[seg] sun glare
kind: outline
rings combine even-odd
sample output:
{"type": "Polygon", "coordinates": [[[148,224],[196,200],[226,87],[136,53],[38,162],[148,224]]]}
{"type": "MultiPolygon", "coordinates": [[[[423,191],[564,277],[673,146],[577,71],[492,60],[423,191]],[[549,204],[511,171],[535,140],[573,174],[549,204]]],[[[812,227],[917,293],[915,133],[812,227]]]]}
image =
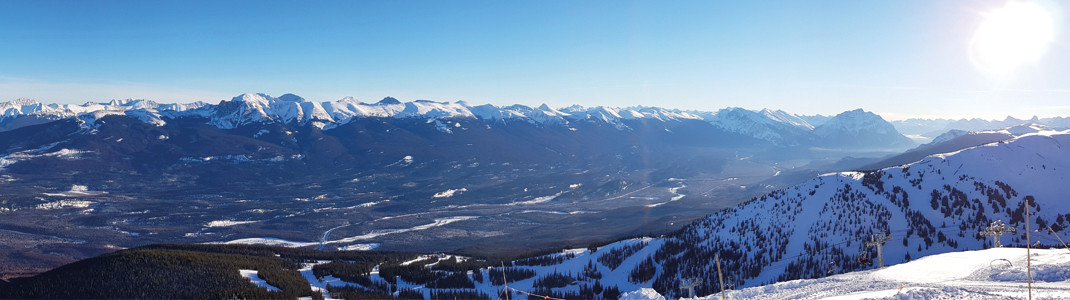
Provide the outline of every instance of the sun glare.
{"type": "Polygon", "coordinates": [[[975,66],[984,72],[997,76],[1005,76],[1024,65],[1037,62],[1054,39],[1055,23],[1053,16],[1042,6],[1032,2],[1020,1],[1012,1],[1001,7],[984,14],[984,19],[974,34],[970,47],[970,57],[975,66]]]}

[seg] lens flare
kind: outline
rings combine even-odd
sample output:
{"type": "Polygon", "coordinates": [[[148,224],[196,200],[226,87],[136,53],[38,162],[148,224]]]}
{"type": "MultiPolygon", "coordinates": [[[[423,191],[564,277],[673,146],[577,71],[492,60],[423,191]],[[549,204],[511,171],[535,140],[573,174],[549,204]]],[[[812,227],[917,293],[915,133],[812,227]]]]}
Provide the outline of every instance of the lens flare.
{"type": "Polygon", "coordinates": [[[1053,42],[1055,34],[1055,17],[1044,7],[1032,2],[1014,1],[1008,3],[1004,6],[993,10],[983,15],[984,19],[974,34],[970,47],[970,58],[974,65],[983,72],[998,76],[1005,76],[1013,72],[1020,67],[1032,63],[1036,63],[1046,51],[1049,45],[1053,42]]]}

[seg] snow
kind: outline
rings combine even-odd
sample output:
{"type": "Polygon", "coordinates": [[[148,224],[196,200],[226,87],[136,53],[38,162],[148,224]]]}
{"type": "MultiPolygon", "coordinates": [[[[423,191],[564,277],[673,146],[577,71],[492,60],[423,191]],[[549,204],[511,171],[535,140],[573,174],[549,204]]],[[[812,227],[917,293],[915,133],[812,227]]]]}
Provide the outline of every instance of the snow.
{"type": "Polygon", "coordinates": [[[537,197],[531,200],[511,202],[506,205],[516,206],[517,205],[529,205],[543,203],[551,201],[562,195],[568,191],[562,191],[555,194],[546,196],[537,197]]]}
{"type": "Polygon", "coordinates": [[[327,288],[329,286],[334,286],[338,287],[345,286],[359,286],[355,284],[346,282],[333,276],[325,276],[322,278],[317,278],[314,274],[313,267],[319,264],[326,263],[326,261],[320,261],[313,263],[304,263],[298,271],[309,283],[312,291],[321,293],[324,299],[333,299],[330,294],[327,288]]]}
{"type": "Polygon", "coordinates": [[[259,221],[246,221],[224,220],[217,220],[215,221],[211,221],[204,225],[206,227],[226,227],[244,224],[255,223],[259,221]]]}
{"type": "MultiPolygon", "coordinates": [[[[425,230],[436,227],[444,226],[456,222],[470,220],[478,218],[474,216],[454,216],[434,219],[432,223],[401,229],[391,229],[379,230],[364,234],[335,240],[325,241],[323,244],[327,245],[332,244],[346,244],[379,237],[389,235],[415,231],[425,230]]],[[[244,238],[221,242],[224,244],[249,244],[279,246],[299,248],[300,247],[310,247],[320,245],[320,242],[309,242],[293,241],[276,238],[244,238]]]]}
{"type": "Polygon", "coordinates": [[[87,186],[74,184],[69,191],[59,192],[61,193],[43,193],[44,195],[54,197],[75,197],[98,196],[103,194],[107,194],[107,192],[99,191],[90,191],[87,186]]]}
{"type": "Polygon", "coordinates": [[[459,189],[449,189],[445,191],[440,192],[433,195],[432,198],[449,198],[453,196],[457,193],[467,192],[467,188],[461,188],[459,189]]]}
{"type": "Polygon", "coordinates": [[[809,132],[815,127],[797,116],[779,110],[775,111],[765,109],[761,111],[753,111],[737,107],[722,109],[714,113],[699,113],[703,120],[728,131],[742,134],[784,145],[794,145],[795,141],[790,140],[791,136],[809,132]]]}
{"type": "MultiPolygon", "coordinates": [[[[847,273],[819,279],[805,279],[728,291],[728,297],[738,299],[836,299],[840,300],[863,299],[962,299],[1025,298],[1027,294],[1025,271],[1025,248],[994,248],[985,250],[954,252],[928,256],[914,261],[880,269],[847,273]],[[1008,259],[1012,265],[1008,268],[991,264],[994,260],[1008,259]]],[[[1032,249],[1032,264],[1034,276],[1033,296],[1039,299],[1070,298],[1070,256],[1065,249],[1032,249]]],[[[696,299],[720,299],[720,292],[696,299]]]]}
{"type": "Polygon", "coordinates": [[[242,277],[249,279],[250,281],[258,286],[266,288],[269,291],[279,291],[281,290],[269,284],[258,276],[258,270],[253,270],[241,269],[239,271],[242,277]]]}
{"type": "Polygon", "coordinates": [[[50,210],[68,208],[86,208],[95,203],[95,202],[83,200],[61,200],[59,201],[49,202],[36,205],[35,208],[41,210],[50,210]]]}
{"type": "MultiPolygon", "coordinates": [[[[868,297],[947,298],[1025,297],[1012,289],[1020,289],[1023,271],[1011,269],[977,274],[992,263],[993,257],[1004,257],[1017,269],[1025,259],[994,250],[987,255],[959,258],[953,254],[943,258],[947,264],[925,264],[932,255],[987,247],[992,242],[976,233],[993,220],[1005,220],[1013,227],[1024,228],[1024,220],[1013,221],[1015,208],[1022,206],[1027,195],[1035,197],[1030,203],[1037,208],[1029,220],[1034,229],[1040,219],[1067,229],[1067,222],[1056,220],[1070,210],[1070,203],[1061,200],[1070,190],[1070,147],[1070,132],[1037,131],[1006,141],[976,147],[954,153],[931,156],[913,164],[884,169],[879,172],[847,172],[826,174],[796,186],[767,194],[694,223],[673,236],[622,241],[599,247],[595,253],[585,252],[556,265],[530,267],[541,275],[552,272],[578,274],[592,260],[603,276],[603,285],[618,285],[623,293],[659,285],[670,299],[686,293],[676,288],[684,276],[714,283],[718,277],[712,263],[714,254],[721,253],[721,265],[731,273],[724,281],[736,291],[732,298],[781,299],[813,299],[840,296],[856,299],[868,297]],[[644,259],[657,252],[661,252],[654,281],[628,283],[628,273],[644,259]],[[908,264],[873,271],[866,257],[875,258],[876,250],[864,244],[875,233],[889,234],[893,239],[882,246],[886,265],[908,264]],[[619,267],[612,270],[595,259],[605,252],[639,242],[646,243],[637,253],[625,257],[619,267]],[[869,277],[825,276],[858,270],[869,277]],[[807,281],[791,281],[755,288],[763,284],[794,278],[820,278],[807,281]]],[[[1050,265],[1035,268],[1040,287],[1054,291],[1051,297],[1064,297],[1062,283],[1070,277],[1070,265],[1054,256],[1041,256],[1034,262],[1050,265]]],[[[1032,237],[1043,245],[1062,246],[1046,232],[1032,237]]],[[[1001,240],[1007,245],[1024,245],[1024,236],[1008,235],[1001,240]]],[[[520,290],[531,288],[531,280],[509,283],[520,290]]],[[[493,292],[496,287],[484,286],[479,289],[493,292]]],[[[557,291],[576,291],[574,285],[557,291]]]]}
{"type": "MultiPolygon", "coordinates": [[[[158,126],[166,124],[165,119],[184,117],[209,118],[207,123],[227,130],[249,124],[271,122],[309,124],[326,131],[359,118],[395,118],[402,119],[421,118],[435,120],[429,124],[438,130],[449,133],[454,129],[463,129],[460,123],[450,119],[477,119],[489,122],[516,121],[548,125],[567,125],[573,122],[601,122],[613,125],[620,130],[629,130],[622,120],[651,119],[665,122],[680,120],[703,120],[714,115],[670,109],[638,106],[622,108],[597,106],[593,107],[573,106],[556,109],[544,104],[534,108],[522,105],[515,105],[499,107],[490,104],[473,106],[461,100],[453,103],[422,100],[404,102],[388,97],[376,103],[364,103],[351,97],[322,102],[309,100],[289,93],[276,97],[261,93],[252,94],[246,93],[212,105],[201,102],[178,104],[162,104],[146,100],[115,100],[105,103],[90,102],[80,105],[43,104],[27,98],[0,103],[0,122],[10,118],[29,116],[47,119],[79,118],[85,127],[93,127],[97,120],[107,115],[127,115],[158,126]]],[[[765,122],[809,129],[814,127],[798,116],[779,111],[763,110],[751,114],[765,122]]],[[[262,136],[266,131],[259,131],[253,137],[262,136]]]]}
{"type": "Polygon", "coordinates": [[[635,291],[626,292],[621,295],[620,300],[665,300],[666,298],[658,293],[654,289],[648,288],[643,288],[635,291]]]}
{"type": "Polygon", "coordinates": [[[73,149],[68,149],[64,148],[50,153],[44,153],[42,152],[50,150],[59,143],[58,142],[36,149],[16,152],[6,155],[0,156],[0,170],[6,167],[21,161],[47,157],[53,157],[65,160],[76,160],[83,159],[87,154],[91,154],[93,152],[73,149]]]}
{"type": "Polygon", "coordinates": [[[338,247],[338,250],[343,251],[366,251],[373,250],[381,246],[381,243],[364,243],[360,244],[355,244],[343,246],[338,247]]]}

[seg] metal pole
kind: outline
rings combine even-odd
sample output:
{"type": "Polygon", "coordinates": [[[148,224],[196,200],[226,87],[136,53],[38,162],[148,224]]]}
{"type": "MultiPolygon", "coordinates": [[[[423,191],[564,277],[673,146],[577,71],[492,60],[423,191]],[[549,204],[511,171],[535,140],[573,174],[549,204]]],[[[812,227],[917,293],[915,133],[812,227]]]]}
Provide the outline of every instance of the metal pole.
{"type": "MultiPolygon", "coordinates": [[[[726,297],[723,279],[720,266],[719,259],[719,254],[715,254],[716,268],[717,266],[718,273],[718,277],[720,284],[722,296],[722,300],[728,299],[726,297]]],[[[694,296],[692,293],[692,297],[694,296]]]]}
{"type": "Polygon", "coordinates": [[[1032,281],[1031,274],[1031,255],[1030,250],[1031,246],[1030,231],[1030,224],[1029,203],[1029,199],[1033,197],[1028,196],[1024,198],[1025,204],[1025,212],[1026,216],[1025,220],[1026,226],[1026,235],[1027,239],[1026,243],[1027,249],[1027,267],[1028,289],[1028,299],[1031,300],[1032,299],[1031,286],[1032,281]]]}
{"type": "Polygon", "coordinates": [[[504,261],[501,262],[502,268],[502,273],[504,287],[504,291],[506,294],[506,300],[510,300],[509,299],[511,295],[511,292],[508,287],[507,282],[508,284],[505,273],[504,261]]]}
{"type": "Polygon", "coordinates": [[[877,234],[871,235],[871,241],[866,243],[866,246],[875,247],[877,248],[878,260],[879,264],[878,268],[884,267],[883,254],[882,250],[883,244],[890,240],[892,237],[886,235],[882,237],[878,237],[877,234]]]}
{"type": "Polygon", "coordinates": [[[881,246],[877,246],[878,258],[879,264],[879,268],[883,268],[884,266],[883,256],[882,249],[883,248],[882,245],[881,246]]]}
{"type": "Polygon", "coordinates": [[[1070,250],[1070,246],[1067,246],[1067,245],[1061,238],[1050,226],[1051,225],[1047,225],[1048,229],[1052,232],[1052,234],[1056,236],[1059,241],[1064,245],[1064,247],[1070,250]]]}

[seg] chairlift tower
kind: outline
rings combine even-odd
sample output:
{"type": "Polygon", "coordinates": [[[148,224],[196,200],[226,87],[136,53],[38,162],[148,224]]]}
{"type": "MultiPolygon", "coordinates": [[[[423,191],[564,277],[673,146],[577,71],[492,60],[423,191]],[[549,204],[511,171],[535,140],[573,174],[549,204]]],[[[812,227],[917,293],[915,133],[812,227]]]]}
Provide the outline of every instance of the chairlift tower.
{"type": "Polygon", "coordinates": [[[703,282],[700,280],[696,279],[692,279],[690,280],[684,280],[680,287],[681,290],[685,289],[689,291],[690,298],[695,298],[694,287],[702,284],[703,282]]]}
{"type": "Polygon", "coordinates": [[[877,251],[878,259],[878,268],[884,268],[883,254],[882,249],[884,244],[892,238],[890,235],[880,234],[873,234],[870,241],[864,244],[868,247],[876,247],[877,251]]]}
{"type": "Polygon", "coordinates": [[[979,233],[986,236],[991,236],[993,239],[993,247],[997,248],[1002,247],[1001,240],[1002,235],[1008,233],[1008,232],[1013,234],[1016,233],[1016,228],[1006,226],[1002,220],[998,220],[991,222],[989,226],[984,230],[979,233]]]}

